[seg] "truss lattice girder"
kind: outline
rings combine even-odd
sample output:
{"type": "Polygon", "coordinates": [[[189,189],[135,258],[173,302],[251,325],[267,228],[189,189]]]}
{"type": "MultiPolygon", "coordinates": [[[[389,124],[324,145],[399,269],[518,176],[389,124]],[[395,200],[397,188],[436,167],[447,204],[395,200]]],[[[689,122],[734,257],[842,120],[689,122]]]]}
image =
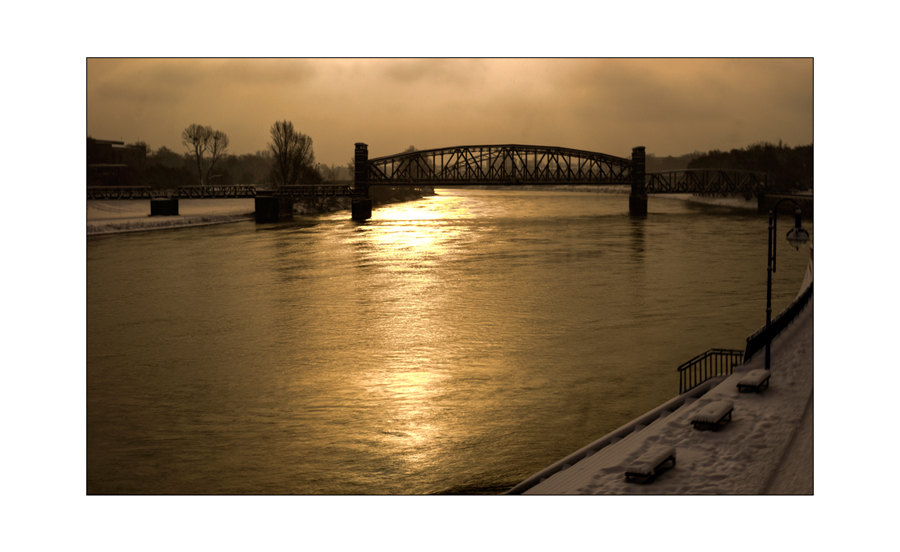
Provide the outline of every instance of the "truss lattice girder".
{"type": "MultiPolygon", "coordinates": [[[[148,187],[87,187],[87,200],[139,200],[162,199],[210,199],[253,198],[257,197],[258,192],[254,186],[198,186],[194,187],[181,187],[174,190],[154,190],[148,187]]],[[[305,197],[328,197],[353,196],[353,186],[345,185],[300,185],[281,187],[273,192],[275,196],[300,198],[305,197]]]]}
{"type": "Polygon", "coordinates": [[[251,198],[256,196],[255,186],[198,186],[196,187],[183,187],[179,188],[172,194],[171,198],[184,199],[201,199],[224,198],[251,198]]]}
{"type": "Polygon", "coordinates": [[[355,190],[350,186],[336,186],[332,185],[314,186],[306,186],[301,185],[297,186],[284,186],[275,191],[275,196],[296,198],[309,197],[341,197],[352,196],[355,190]]]}
{"type": "Polygon", "coordinates": [[[633,167],[631,160],[599,153],[553,147],[510,145],[492,145],[488,146],[462,146],[419,151],[370,159],[368,163],[368,185],[399,185],[422,184],[441,185],[490,184],[629,184],[633,167]]]}
{"type": "Polygon", "coordinates": [[[645,193],[705,193],[756,195],[766,192],[769,184],[767,174],[748,171],[711,169],[697,169],[694,170],[670,171],[646,174],[645,193]]]}
{"type": "Polygon", "coordinates": [[[153,199],[152,190],[146,187],[87,187],[87,200],[140,200],[153,199]]]}

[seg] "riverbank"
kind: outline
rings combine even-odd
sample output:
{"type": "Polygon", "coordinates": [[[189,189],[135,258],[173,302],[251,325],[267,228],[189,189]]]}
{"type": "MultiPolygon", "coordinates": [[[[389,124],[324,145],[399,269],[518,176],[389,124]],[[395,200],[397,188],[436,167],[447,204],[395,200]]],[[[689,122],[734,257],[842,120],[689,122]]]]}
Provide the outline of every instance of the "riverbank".
{"type": "Polygon", "coordinates": [[[730,207],[738,209],[756,211],[757,209],[757,199],[753,198],[748,200],[740,197],[705,196],[686,193],[681,194],[655,194],[650,196],[653,200],[658,199],[666,199],[717,206],[730,207]]]}
{"type": "Polygon", "coordinates": [[[253,199],[191,199],[179,201],[179,216],[150,216],[150,200],[89,200],[86,206],[87,236],[102,235],[220,224],[252,220],[255,207],[253,199]]]}
{"type": "MultiPolygon", "coordinates": [[[[254,219],[254,199],[192,199],[179,201],[179,216],[150,216],[150,202],[146,200],[95,200],[87,202],[87,235],[91,236],[231,223],[254,219]]],[[[325,197],[295,202],[294,214],[300,216],[311,216],[350,209],[350,198],[338,197],[325,197]]],[[[736,197],[720,197],[698,196],[691,194],[659,194],[651,197],[656,198],[730,207],[741,209],[756,210],[756,200],[746,200],[736,197]]],[[[436,194],[433,188],[410,191],[401,188],[392,194],[390,189],[380,193],[376,186],[375,206],[411,201],[436,194]]],[[[516,189],[530,190],[625,194],[630,192],[630,186],[521,186],[516,189]]],[[[478,189],[491,188],[474,186],[478,189]]]]}
{"type": "MultiPolygon", "coordinates": [[[[150,216],[150,200],[89,200],[86,207],[87,235],[92,236],[211,225],[254,220],[255,199],[181,199],[179,203],[179,216],[150,216]]],[[[347,197],[322,197],[295,201],[292,212],[299,216],[311,216],[351,209],[351,199],[347,197]]],[[[413,201],[434,193],[433,189],[388,188],[372,194],[375,206],[413,201]]]]}
{"type": "MultiPolygon", "coordinates": [[[[624,436],[611,439],[605,437],[567,457],[514,488],[512,494],[602,494],[665,495],[710,494],[723,495],[752,494],[813,494],[813,304],[811,300],[793,323],[772,341],[770,387],[759,393],[739,393],[737,383],[748,371],[764,367],[764,354],[760,351],[748,362],[735,368],[735,373],[712,383],[709,390],[698,396],[683,395],[612,433],[624,436]],[[624,476],[627,467],[653,445],[668,445],[676,450],[676,466],[648,486],[626,482],[624,476]],[[731,422],[715,432],[695,430],[689,421],[706,405],[716,400],[727,400],[734,404],[731,422]]],[[[807,281],[812,282],[812,265],[810,261],[807,281]]]]}
{"type": "MultiPolygon", "coordinates": [[[[631,185],[521,185],[519,186],[465,186],[470,189],[495,190],[541,191],[562,192],[596,193],[617,194],[631,194],[631,185]]],[[[709,196],[686,193],[667,194],[651,194],[650,197],[654,199],[665,199],[720,206],[756,211],[758,207],[757,198],[747,199],[742,197],[724,196],[709,196]]]]}

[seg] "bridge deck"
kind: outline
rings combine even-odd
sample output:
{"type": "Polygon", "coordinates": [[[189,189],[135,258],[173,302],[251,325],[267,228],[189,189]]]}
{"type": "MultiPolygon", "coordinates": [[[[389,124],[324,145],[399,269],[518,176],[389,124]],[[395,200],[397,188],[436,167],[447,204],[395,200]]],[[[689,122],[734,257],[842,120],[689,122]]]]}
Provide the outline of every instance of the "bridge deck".
{"type": "Polygon", "coordinates": [[[647,173],[645,181],[645,187],[646,193],[720,193],[750,195],[758,195],[765,192],[769,186],[768,175],[764,173],[738,170],[714,169],[693,169],[647,173]]]}
{"type": "Polygon", "coordinates": [[[204,186],[182,187],[172,190],[153,189],[149,187],[87,187],[87,200],[141,200],[164,199],[223,199],[252,198],[266,196],[303,198],[308,197],[347,197],[353,195],[354,189],[351,185],[345,184],[335,185],[311,185],[285,186],[275,190],[266,190],[258,189],[254,186],[204,186]]]}

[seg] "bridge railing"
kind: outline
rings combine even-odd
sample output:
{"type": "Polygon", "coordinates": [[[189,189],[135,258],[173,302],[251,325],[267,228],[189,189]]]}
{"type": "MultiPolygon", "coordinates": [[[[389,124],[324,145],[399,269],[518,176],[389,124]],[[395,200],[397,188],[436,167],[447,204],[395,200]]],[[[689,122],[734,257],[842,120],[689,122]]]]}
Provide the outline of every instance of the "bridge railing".
{"type": "Polygon", "coordinates": [[[254,198],[261,195],[270,195],[299,198],[310,197],[351,196],[353,192],[352,186],[346,184],[326,184],[286,186],[273,190],[263,190],[251,185],[223,186],[190,186],[173,189],[155,189],[148,187],[116,187],[100,186],[87,188],[87,200],[141,200],[164,199],[209,199],[254,198]]]}
{"type": "Polygon", "coordinates": [[[711,349],[678,366],[679,378],[679,394],[685,393],[712,378],[733,373],[733,366],[743,363],[744,351],[729,349],[711,349]]]}
{"type": "Polygon", "coordinates": [[[647,193],[696,193],[727,194],[756,196],[767,191],[770,185],[767,174],[758,172],[726,169],[690,169],[682,170],[647,173],[645,187],[647,193]]]}
{"type": "Polygon", "coordinates": [[[283,186],[273,191],[273,195],[280,197],[292,197],[296,198],[311,197],[341,197],[352,196],[354,190],[352,186],[348,185],[298,185],[296,186],[283,186]]]}
{"type": "Polygon", "coordinates": [[[200,186],[180,187],[175,190],[170,197],[174,199],[195,199],[218,198],[252,198],[256,196],[256,187],[248,185],[240,185],[236,186],[200,186]]]}
{"type": "Polygon", "coordinates": [[[140,200],[153,199],[157,196],[155,191],[148,187],[138,187],[134,186],[126,187],[96,186],[98,187],[87,187],[87,200],[131,200],[129,199],[140,200]]]}

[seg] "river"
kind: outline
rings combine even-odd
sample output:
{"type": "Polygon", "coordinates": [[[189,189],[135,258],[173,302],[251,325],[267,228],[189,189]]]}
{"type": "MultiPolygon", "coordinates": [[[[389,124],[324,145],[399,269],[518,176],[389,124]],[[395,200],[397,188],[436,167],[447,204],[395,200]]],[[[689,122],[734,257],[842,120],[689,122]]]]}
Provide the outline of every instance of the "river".
{"type": "MultiPolygon", "coordinates": [[[[534,473],[678,394],[677,365],[712,347],[743,349],[746,337],[765,322],[767,218],[754,212],[652,197],[647,218],[630,218],[626,194],[442,189],[435,197],[375,208],[371,221],[352,222],[347,211],[264,225],[249,222],[87,237],[87,494],[371,494],[502,493],[534,473]]],[[[795,251],[782,239],[792,219],[780,220],[778,261],[773,290],[774,315],[795,297],[808,262],[808,250],[795,251]]]]}

